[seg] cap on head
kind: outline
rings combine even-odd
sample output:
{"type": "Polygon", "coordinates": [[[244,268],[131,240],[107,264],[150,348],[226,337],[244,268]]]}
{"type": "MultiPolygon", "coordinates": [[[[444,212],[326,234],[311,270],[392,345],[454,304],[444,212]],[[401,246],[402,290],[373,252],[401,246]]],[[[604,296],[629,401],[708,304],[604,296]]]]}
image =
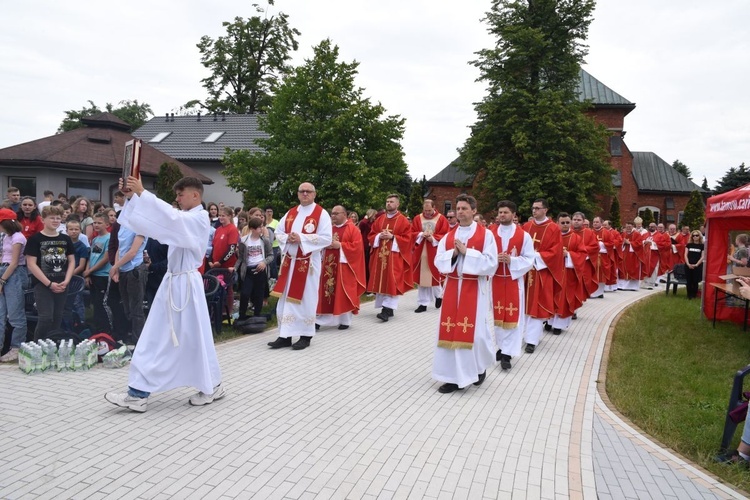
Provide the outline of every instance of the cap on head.
{"type": "Polygon", "coordinates": [[[0,221],[7,220],[16,220],[17,218],[17,214],[13,211],[9,209],[5,208],[1,209],[0,210],[0,221]]]}

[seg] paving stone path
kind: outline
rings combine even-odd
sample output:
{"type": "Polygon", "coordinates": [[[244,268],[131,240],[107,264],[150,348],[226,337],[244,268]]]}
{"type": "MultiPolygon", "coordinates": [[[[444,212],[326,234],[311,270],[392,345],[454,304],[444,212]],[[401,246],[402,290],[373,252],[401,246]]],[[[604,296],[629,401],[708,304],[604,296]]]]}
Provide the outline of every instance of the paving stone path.
{"type": "Polygon", "coordinates": [[[24,375],[15,367],[0,367],[0,390],[6,395],[0,409],[0,498],[237,499],[420,498],[440,499],[519,498],[744,498],[741,494],[650,441],[613,413],[598,396],[597,381],[607,330],[619,311],[651,292],[609,292],[604,299],[587,301],[570,330],[559,336],[545,335],[536,352],[516,358],[509,373],[493,367],[483,385],[447,395],[437,393],[438,383],[430,379],[437,310],[416,314],[416,292],[403,297],[393,320],[381,324],[371,303],[365,305],[349,331],[323,328],[306,351],[269,350],[265,344],[277,336],[274,330],[217,346],[228,396],[212,405],[197,408],[187,405],[193,390],[183,389],[151,396],[146,414],[137,414],[111,406],[102,397],[106,391],[126,388],[127,370],[95,369],[85,372],[24,375]]]}

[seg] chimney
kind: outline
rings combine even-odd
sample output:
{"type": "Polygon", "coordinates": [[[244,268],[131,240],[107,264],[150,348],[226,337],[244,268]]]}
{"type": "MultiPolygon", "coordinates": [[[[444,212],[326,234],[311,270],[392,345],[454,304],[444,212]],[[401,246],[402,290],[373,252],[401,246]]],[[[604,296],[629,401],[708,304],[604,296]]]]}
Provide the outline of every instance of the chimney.
{"type": "Polygon", "coordinates": [[[171,122],[174,122],[174,113],[171,113],[171,122]]]}
{"type": "Polygon", "coordinates": [[[166,113],[166,117],[165,121],[168,122],[169,122],[169,113],[166,113]]]}
{"type": "Polygon", "coordinates": [[[200,110],[197,115],[197,121],[200,122],[201,120],[201,115],[200,110]]]}
{"type": "Polygon", "coordinates": [[[217,121],[217,114],[218,113],[214,112],[213,120],[214,122],[217,121]]]}
{"type": "Polygon", "coordinates": [[[226,117],[226,113],[224,112],[222,112],[222,120],[220,121],[225,121],[226,117]]]}

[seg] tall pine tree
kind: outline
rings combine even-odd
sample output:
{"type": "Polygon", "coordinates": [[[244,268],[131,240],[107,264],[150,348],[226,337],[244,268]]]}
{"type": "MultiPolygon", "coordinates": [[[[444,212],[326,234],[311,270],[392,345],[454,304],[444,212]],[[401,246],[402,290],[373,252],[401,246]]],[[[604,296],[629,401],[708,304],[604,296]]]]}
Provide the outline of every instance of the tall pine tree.
{"type": "Polygon", "coordinates": [[[609,217],[610,223],[612,228],[619,229],[621,225],[620,205],[618,197],[615,195],[613,198],[610,209],[610,213],[609,217]]]}
{"type": "Polygon", "coordinates": [[[607,131],[583,113],[590,104],[579,102],[577,87],[580,77],[580,67],[587,52],[585,41],[595,2],[591,0],[494,0],[485,20],[497,41],[494,47],[480,51],[474,65],[480,69],[480,79],[488,85],[488,93],[476,107],[478,119],[461,151],[463,170],[475,177],[475,193],[480,201],[480,212],[492,209],[499,198],[515,200],[522,214],[528,214],[533,199],[547,197],[553,212],[581,210],[590,213],[598,210],[596,195],[610,195],[613,190],[610,176],[615,172],[608,163],[607,131]]]}

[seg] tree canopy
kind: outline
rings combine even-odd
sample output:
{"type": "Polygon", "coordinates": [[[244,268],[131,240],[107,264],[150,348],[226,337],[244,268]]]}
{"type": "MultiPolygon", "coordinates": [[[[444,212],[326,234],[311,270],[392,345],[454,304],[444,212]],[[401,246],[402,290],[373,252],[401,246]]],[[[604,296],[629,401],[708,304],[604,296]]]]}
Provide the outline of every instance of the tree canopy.
{"type": "Polygon", "coordinates": [[[739,167],[731,167],[718,182],[715,190],[714,191],[715,194],[720,194],[745,185],[750,183],[750,170],[748,170],[743,162],[739,167]]]}
{"type": "Polygon", "coordinates": [[[683,214],[682,225],[686,225],[693,229],[697,229],[704,224],[705,218],[705,210],[703,198],[699,191],[696,190],[691,192],[691,195],[683,214]]]}
{"type": "Polygon", "coordinates": [[[84,126],[80,119],[106,111],[111,113],[127,123],[131,126],[131,130],[135,130],[143,125],[153,114],[150,104],[144,103],[139,103],[138,100],[124,100],[119,102],[119,107],[114,107],[112,103],[107,103],[103,111],[93,101],[88,100],[89,107],[84,106],[81,110],[71,110],[65,111],[65,117],[58,128],[57,133],[67,132],[84,126]]]}
{"type": "Polygon", "coordinates": [[[367,208],[383,206],[387,194],[400,186],[407,172],[401,142],[404,131],[404,119],[398,116],[384,116],[385,108],[363,97],[363,89],[355,87],[358,63],[339,62],[339,49],[327,39],[314,48],[314,56],[295,69],[283,82],[265,116],[259,117],[259,127],[270,136],[257,141],[263,152],[227,151],[223,160],[225,167],[224,174],[230,186],[239,191],[246,191],[247,197],[259,205],[267,203],[287,207],[297,203],[297,187],[302,182],[313,182],[318,194],[317,201],[328,207],[339,203],[362,214],[367,208]]]}
{"type": "Polygon", "coordinates": [[[182,173],[177,165],[171,162],[166,162],[161,165],[155,181],[155,186],[156,196],[164,201],[171,204],[175,200],[174,184],[183,177],[182,173]]]}
{"type": "MultiPolygon", "coordinates": [[[[290,72],[291,52],[299,49],[296,38],[301,33],[289,25],[288,16],[282,12],[269,16],[266,10],[257,4],[253,4],[258,14],[245,20],[241,17],[235,17],[234,22],[221,23],[226,30],[226,35],[214,39],[208,36],[203,36],[197,46],[201,54],[201,64],[210,71],[211,75],[201,81],[209,96],[201,106],[211,112],[252,113],[265,111],[271,103],[272,95],[277,87],[280,77],[290,72]]],[[[184,108],[193,108],[200,101],[194,100],[184,104],[184,108]]],[[[268,5],[273,5],[273,1],[269,0],[268,5]]]]}
{"type": "Polygon", "coordinates": [[[689,168],[683,163],[678,159],[677,159],[673,162],[672,166],[675,170],[679,172],[683,175],[690,180],[692,180],[692,174],[689,168]]]}
{"type": "Polygon", "coordinates": [[[580,66],[587,51],[584,44],[595,2],[591,0],[495,0],[485,18],[490,33],[498,38],[495,47],[478,51],[478,60],[471,62],[480,69],[480,79],[488,85],[486,96],[476,106],[478,119],[461,151],[462,170],[475,176],[475,194],[480,201],[480,211],[493,209],[497,200],[507,198],[517,202],[520,214],[528,214],[533,200],[539,197],[547,198],[553,211],[583,211],[589,213],[598,211],[596,196],[613,194],[612,175],[616,171],[608,164],[607,131],[583,113],[590,105],[579,101],[576,89],[580,78],[580,66]]]}

